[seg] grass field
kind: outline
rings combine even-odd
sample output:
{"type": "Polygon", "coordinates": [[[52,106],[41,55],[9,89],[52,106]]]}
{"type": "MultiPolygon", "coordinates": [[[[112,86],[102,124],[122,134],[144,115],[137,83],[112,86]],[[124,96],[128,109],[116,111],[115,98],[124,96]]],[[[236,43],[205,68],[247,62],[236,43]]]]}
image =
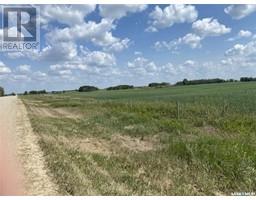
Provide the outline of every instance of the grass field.
{"type": "Polygon", "coordinates": [[[229,195],[233,192],[255,192],[256,186],[256,82],[252,83],[231,83],[173,87],[163,88],[152,88],[112,91],[100,91],[85,93],[69,93],[50,95],[29,95],[21,97],[27,107],[34,131],[39,135],[41,147],[45,154],[48,165],[63,195],[204,195],[216,195],[225,194],[229,195]]]}

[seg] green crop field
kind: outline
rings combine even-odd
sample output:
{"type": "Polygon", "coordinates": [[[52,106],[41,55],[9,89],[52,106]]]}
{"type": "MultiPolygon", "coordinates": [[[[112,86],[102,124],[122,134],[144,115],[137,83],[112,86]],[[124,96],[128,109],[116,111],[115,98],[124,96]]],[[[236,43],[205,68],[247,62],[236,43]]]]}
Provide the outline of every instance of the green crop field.
{"type": "Polygon", "coordinates": [[[56,182],[59,186],[60,193],[66,195],[218,195],[225,194],[229,195],[233,192],[255,192],[256,186],[256,82],[249,83],[233,83],[213,84],[159,88],[148,88],[112,91],[101,90],[93,92],[74,92],[59,94],[32,95],[20,96],[27,108],[34,132],[40,137],[40,145],[45,154],[48,166],[56,182]]]}

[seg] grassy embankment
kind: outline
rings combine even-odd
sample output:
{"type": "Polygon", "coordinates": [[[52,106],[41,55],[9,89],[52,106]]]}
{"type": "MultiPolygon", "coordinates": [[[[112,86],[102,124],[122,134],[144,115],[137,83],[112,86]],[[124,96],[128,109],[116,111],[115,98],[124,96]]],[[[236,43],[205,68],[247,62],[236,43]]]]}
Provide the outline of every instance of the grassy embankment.
{"type": "Polygon", "coordinates": [[[99,91],[87,93],[69,93],[54,95],[30,95],[21,97],[27,106],[34,131],[39,135],[40,145],[44,152],[50,169],[63,194],[78,195],[90,195],[94,194],[111,195],[209,195],[228,194],[241,191],[255,191],[256,183],[256,83],[226,83],[224,84],[216,84],[174,87],[154,89],[141,89],[113,91],[99,91]]]}

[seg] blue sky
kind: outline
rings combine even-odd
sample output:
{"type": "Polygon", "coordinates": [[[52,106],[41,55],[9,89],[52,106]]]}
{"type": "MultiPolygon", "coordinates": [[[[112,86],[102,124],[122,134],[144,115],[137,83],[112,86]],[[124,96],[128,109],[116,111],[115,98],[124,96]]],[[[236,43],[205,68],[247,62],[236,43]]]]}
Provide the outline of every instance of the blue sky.
{"type": "MultiPolygon", "coordinates": [[[[191,79],[210,78],[238,78],[242,76],[256,76],[256,61],[255,57],[256,51],[256,5],[250,5],[77,5],[42,5],[40,9],[40,20],[41,50],[32,52],[0,52],[0,85],[4,87],[7,92],[22,92],[26,90],[39,89],[55,90],[74,89],[82,85],[94,85],[102,88],[119,84],[145,85],[151,82],[160,82],[164,81],[174,83],[185,78],[191,79]]],[[[0,29],[0,38],[2,38],[2,29],[0,29]]]]}

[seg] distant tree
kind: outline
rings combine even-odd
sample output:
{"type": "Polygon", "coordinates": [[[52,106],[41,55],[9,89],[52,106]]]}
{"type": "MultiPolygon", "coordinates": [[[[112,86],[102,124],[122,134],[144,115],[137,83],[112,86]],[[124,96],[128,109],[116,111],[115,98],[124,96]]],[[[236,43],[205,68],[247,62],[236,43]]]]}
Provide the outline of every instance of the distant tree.
{"type": "Polygon", "coordinates": [[[225,80],[217,78],[213,79],[205,79],[191,80],[183,79],[185,80],[176,83],[175,85],[192,85],[203,84],[218,83],[222,83],[226,82],[225,80]]]}
{"type": "Polygon", "coordinates": [[[98,88],[94,86],[81,86],[78,91],[81,92],[89,92],[98,90],[98,88]]]}
{"type": "Polygon", "coordinates": [[[106,88],[108,90],[114,90],[127,89],[132,89],[135,87],[132,85],[119,85],[115,86],[106,88]]]}
{"type": "Polygon", "coordinates": [[[28,94],[46,94],[47,93],[46,90],[42,90],[36,91],[37,90],[33,90],[28,92],[30,93],[28,94]]]}
{"type": "Polygon", "coordinates": [[[150,83],[149,82],[148,87],[163,87],[170,86],[170,84],[166,82],[158,83],[157,83],[153,82],[155,83],[150,83]]]}
{"type": "Polygon", "coordinates": [[[241,82],[245,82],[256,81],[256,78],[250,77],[241,77],[240,80],[241,82]]]}
{"type": "Polygon", "coordinates": [[[4,90],[1,86],[0,89],[0,96],[4,96],[4,90]]]}
{"type": "Polygon", "coordinates": [[[28,92],[26,91],[25,90],[24,95],[28,95],[28,92]]]}
{"type": "Polygon", "coordinates": [[[183,85],[187,85],[188,84],[188,80],[186,79],[183,80],[183,85]]]}

